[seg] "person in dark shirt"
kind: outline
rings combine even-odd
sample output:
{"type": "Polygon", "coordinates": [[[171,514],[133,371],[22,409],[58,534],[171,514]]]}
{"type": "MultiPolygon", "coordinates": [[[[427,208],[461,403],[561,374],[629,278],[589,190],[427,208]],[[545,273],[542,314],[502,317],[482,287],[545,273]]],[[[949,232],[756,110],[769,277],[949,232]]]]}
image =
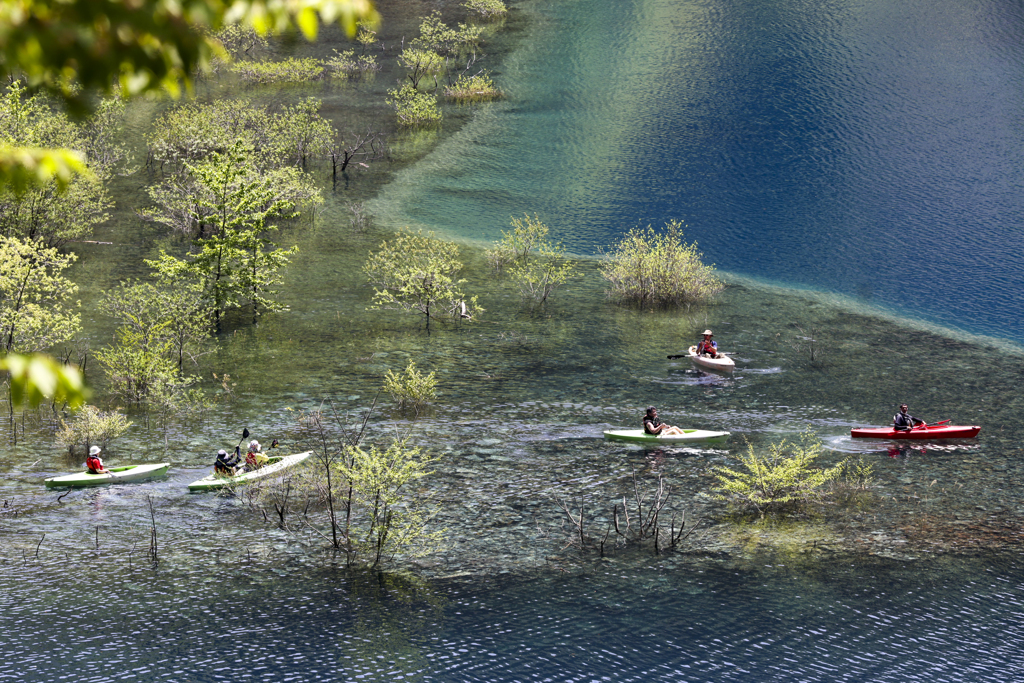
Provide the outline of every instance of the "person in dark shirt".
{"type": "Polygon", "coordinates": [[[680,435],[686,433],[681,428],[663,423],[659,420],[656,408],[652,406],[647,408],[645,416],[643,419],[644,432],[647,434],[660,436],[669,435],[680,435]]]}
{"type": "Polygon", "coordinates": [[[909,431],[916,425],[924,426],[927,424],[923,421],[908,414],[908,405],[904,403],[900,406],[899,411],[894,415],[893,422],[894,431],[909,431]]]}
{"type": "Polygon", "coordinates": [[[235,474],[241,461],[241,457],[237,448],[235,453],[230,455],[226,450],[222,449],[218,451],[217,458],[214,465],[215,473],[219,475],[231,476],[235,474]]]}

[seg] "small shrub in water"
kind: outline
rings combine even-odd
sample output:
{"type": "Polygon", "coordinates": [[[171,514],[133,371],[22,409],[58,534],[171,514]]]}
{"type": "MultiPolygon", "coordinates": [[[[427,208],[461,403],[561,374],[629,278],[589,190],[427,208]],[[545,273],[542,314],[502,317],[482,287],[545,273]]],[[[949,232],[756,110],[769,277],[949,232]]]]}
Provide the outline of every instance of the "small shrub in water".
{"type": "Polygon", "coordinates": [[[486,71],[471,76],[462,73],[454,84],[444,89],[444,94],[446,98],[462,103],[466,103],[488,101],[500,98],[503,94],[494,85],[486,71]]]}
{"type": "Polygon", "coordinates": [[[279,61],[261,61],[241,60],[233,64],[232,69],[247,81],[259,83],[288,82],[306,82],[325,79],[328,74],[328,68],[326,62],[313,58],[289,58],[279,61]]]}
{"type": "Polygon", "coordinates": [[[815,468],[814,464],[821,452],[821,443],[809,429],[802,436],[799,444],[792,444],[784,440],[770,445],[767,454],[757,453],[752,445],[748,445],[747,454],[738,456],[743,468],[714,467],[713,472],[718,481],[715,490],[719,492],[718,498],[724,500],[736,500],[763,513],[778,510],[784,507],[798,507],[824,496],[824,486],[840,477],[845,469],[845,461],[826,469],[815,468]]]}
{"type": "Polygon", "coordinates": [[[610,295],[623,302],[643,308],[677,306],[707,303],[724,288],[724,284],[716,277],[714,265],[705,265],[695,243],[684,244],[682,232],[683,223],[670,220],[664,233],[658,233],[649,226],[645,229],[633,228],[614,248],[606,258],[601,274],[611,283],[610,295]]]}
{"type": "Polygon", "coordinates": [[[468,0],[462,4],[467,9],[478,14],[483,17],[489,19],[503,16],[507,14],[508,9],[505,3],[501,0],[468,0]]]}
{"type": "Polygon", "coordinates": [[[411,84],[405,83],[400,90],[392,90],[388,91],[390,98],[385,101],[394,108],[400,125],[405,126],[418,126],[439,122],[442,118],[442,114],[438,106],[436,96],[420,92],[411,84]]]}
{"type": "Polygon", "coordinates": [[[410,361],[404,372],[398,373],[388,370],[385,375],[383,388],[392,398],[400,408],[404,409],[408,408],[418,412],[436,398],[436,376],[434,372],[425,375],[417,369],[414,362],[410,361]]]}
{"type": "Polygon", "coordinates": [[[116,411],[105,412],[92,405],[85,405],[69,420],[61,419],[61,426],[56,435],[57,444],[67,448],[70,456],[86,455],[91,445],[98,445],[105,450],[109,443],[123,434],[133,423],[116,411]]]}

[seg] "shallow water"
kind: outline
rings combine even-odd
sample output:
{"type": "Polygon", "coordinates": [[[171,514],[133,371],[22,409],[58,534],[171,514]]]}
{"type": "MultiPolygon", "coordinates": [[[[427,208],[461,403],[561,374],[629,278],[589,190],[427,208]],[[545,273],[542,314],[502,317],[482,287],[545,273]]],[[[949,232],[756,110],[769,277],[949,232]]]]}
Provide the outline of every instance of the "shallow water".
{"type": "MultiPolygon", "coordinates": [[[[571,248],[589,253],[638,221],[685,217],[708,256],[733,274],[718,306],[686,312],[638,313],[607,302],[593,261],[543,309],[531,310],[466,247],[468,286],[488,310],[471,323],[426,334],[414,319],[366,310],[371,294],[358,270],[380,232],[356,233],[348,225],[342,200],[366,197],[381,176],[357,176],[333,194],[317,226],[291,225],[281,234],[302,247],[283,290],[291,310],[254,326],[234,318],[200,369],[211,391],[229,374],[229,389],[200,420],[162,422],[133,412],[135,427],[109,449],[107,462],[170,461],[169,477],[144,484],[62,493],[43,489],[42,478],[74,469],[53,446],[46,410],[0,425],[8,446],[0,465],[0,563],[6,568],[0,624],[13,647],[0,666],[0,680],[229,679],[316,680],[972,680],[1020,678],[1021,427],[1021,351],[1017,345],[878,314],[887,305],[947,324],[936,311],[951,310],[970,332],[1020,341],[1016,255],[961,260],[924,243],[894,263],[882,252],[894,223],[916,242],[1009,244],[1019,200],[1013,103],[999,97],[955,127],[957,109],[1015,87],[1021,55],[1016,6],[901,3],[895,5],[638,3],[586,2],[520,5],[510,31],[529,25],[529,40],[496,68],[510,100],[483,108],[450,138],[402,140],[402,146],[436,145],[426,160],[402,170],[374,203],[379,229],[415,224],[474,240],[495,238],[510,214],[538,211],[571,248]],[[233,447],[245,425],[260,439],[299,449],[295,416],[329,398],[353,421],[370,406],[384,373],[411,360],[440,375],[439,402],[418,419],[393,411],[384,396],[368,435],[376,443],[403,433],[441,458],[421,489],[442,504],[437,524],[448,529],[446,548],[423,559],[397,563],[415,576],[349,574],[292,509],[284,531],[237,498],[186,494],[186,485],[206,474],[216,448],[233,447]],[[825,464],[860,456],[875,468],[872,490],[790,523],[751,523],[708,496],[712,466],[730,464],[745,445],[796,437],[810,426],[826,445],[825,464]],[[560,502],[584,502],[592,534],[604,534],[614,505],[631,491],[633,472],[649,487],[662,476],[673,492],[669,510],[700,524],[679,553],[611,548],[605,560],[575,551],[560,502]],[[919,417],[983,426],[977,441],[898,445],[850,440],[850,427],[884,424],[903,399],[919,417]],[[649,403],[675,424],[732,431],[728,444],[654,450],[602,441],[601,430],[634,425],[649,403]],[[730,376],[697,371],[684,360],[668,361],[709,325],[738,364],[730,376]],[[159,563],[147,561],[152,500],[159,541],[159,563]],[[763,279],[817,288],[803,292],[764,286],[763,279]],[[821,249],[779,248],[784,236],[821,249]],[[966,99],[939,97],[930,80],[966,99]],[[108,595],[81,586],[114,586],[108,595]]],[[[76,273],[87,306],[163,244],[162,237],[124,216],[105,228],[115,247],[85,246],[76,273]]],[[[95,347],[110,339],[110,321],[88,314],[86,332],[95,347]]],[[[346,89],[324,91],[340,107],[346,89]]]]}

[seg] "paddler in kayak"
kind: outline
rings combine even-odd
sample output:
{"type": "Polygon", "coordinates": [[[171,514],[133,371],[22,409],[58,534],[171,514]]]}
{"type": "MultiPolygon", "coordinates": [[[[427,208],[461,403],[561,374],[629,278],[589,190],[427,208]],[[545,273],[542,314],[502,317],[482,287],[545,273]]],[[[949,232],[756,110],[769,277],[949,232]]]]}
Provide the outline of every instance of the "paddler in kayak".
{"type": "Polygon", "coordinates": [[[665,424],[659,421],[656,407],[651,406],[647,408],[645,416],[643,420],[644,432],[647,434],[662,436],[663,435],[680,435],[685,434],[684,430],[678,427],[665,424]]]}
{"type": "Polygon", "coordinates": [[[716,358],[718,354],[717,348],[717,344],[713,339],[713,334],[710,329],[706,329],[703,334],[703,338],[696,346],[696,354],[699,356],[707,356],[712,358],[716,358]]]}
{"type": "Polygon", "coordinates": [[[236,472],[241,461],[241,458],[238,447],[233,454],[229,455],[227,451],[223,449],[219,450],[217,454],[217,458],[214,464],[215,474],[225,476],[233,476],[236,472]]]}
{"type": "Polygon", "coordinates": [[[926,426],[925,422],[908,414],[908,405],[904,403],[900,405],[899,410],[894,416],[893,421],[893,428],[897,431],[909,431],[916,425],[926,426]]]}
{"type": "Polygon", "coordinates": [[[262,448],[259,442],[254,439],[249,444],[245,460],[246,464],[244,468],[248,471],[253,471],[263,466],[268,461],[268,457],[262,453],[262,448]]]}
{"type": "Polygon", "coordinates": [[[99,446],[92,446],[86,459],[85,463],[87,470],[90,474],[110,474],[109,470],[105,468],[99,456],[101,450],[99,446]]]}

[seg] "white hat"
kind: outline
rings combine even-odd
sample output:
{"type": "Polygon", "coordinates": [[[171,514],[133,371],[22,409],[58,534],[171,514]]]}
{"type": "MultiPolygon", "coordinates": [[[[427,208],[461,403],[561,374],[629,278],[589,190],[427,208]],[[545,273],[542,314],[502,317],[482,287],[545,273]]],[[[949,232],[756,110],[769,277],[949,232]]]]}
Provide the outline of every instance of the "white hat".
{"type": "Polygon", "coordinates": [[[713,334],[711,330],[710,329],[706,329],[703,333],[703,335],[708,335],[713,336],[713,334]]]}
{"type": "Polygon", "coordinates": [[[258,441],[254,439],[249,444],[249,449],[253,451],[259,451],[261,447],[258,441]]]}
{"type": "Polygon", "coordinates": [[[93,456],[98,455],[100,454],[101,450],[99,446],[94,446],[90,447],[89,455],[93,456]]]}

